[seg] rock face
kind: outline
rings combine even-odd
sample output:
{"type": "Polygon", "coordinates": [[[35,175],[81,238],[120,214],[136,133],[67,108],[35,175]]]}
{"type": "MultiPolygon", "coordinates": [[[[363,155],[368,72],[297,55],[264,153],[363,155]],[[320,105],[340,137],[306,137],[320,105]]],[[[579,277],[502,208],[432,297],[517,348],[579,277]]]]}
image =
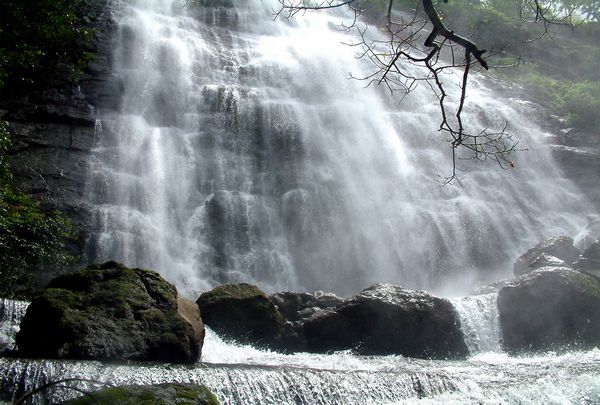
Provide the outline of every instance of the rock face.
{"type": "Polygon", "coordinates": [[[303,324],[303,335],[309,352],[322,352],[351,349],[362,354],[397,354],[422,358],[460,358],[469,354],[465,343],[456,311],[448,300],[437,298],[427,293],[408,290],[393,285],[377,284],[367,289],[334,309],[326,310],[316,313],[303,324]]]}
{"type": "MultiPolygon", "coordinates": [[[[600,173],[600,144],[582,144],[576,141],[575,144],[567,145],[552,145],[551,150],[554,157],[564,170],[566,175],[576,183],[597,209],[600,209],[600,176],[597,175],[600,173]]],[[[586,139],[598,139],[597,134],[590,134],[586,139]]]]}
{"type": "Polygon", "coordinates": [[[67,405],[81,405],[94,404],[117,405],[160,404],[178,404],[201,405],[218,405],[219,403],[217,399],[208,388],[202,385],[188,384],[176,384],[162,384],[142,386],[127,386],[106,388],[93,393],[93,397],[89,396],[83,396],[63,403],[67,405]]]}
{"type": "MultiPolygon", "coordinates": [[[[93,57],[82,76],[75,80],[65,73],[64,81],[51,88],[37,88],[25,95],[3,95],[0,99],[0,117],[8,122],[13,141],[11,159],[15,182],[21,190],[42,203],[42,207],[48,211],[59,210],[72,220],[79,232],[79,238],[67,247],[76,258],[84,254],[84,244],[88,234],[89,212],[85,196],[87,176],[91,153],[98,130],[95,123],[99,112],[108,112],[120,102],[120,92],[117,79],[111,76],[111,64],[112,44],[115,26],[110,13],[106,11],[108,0],[93,0],[86,3],[86,18],[94,36],[84,47],[93,57]]],[[[35,285],[41,288],[57,274],[46,269],[33,273],[35,285]]]]}
{"type": "Polygon", "coordinates": [[[510,285],[501,289],[498,296],[498,307],[505,350],[512,352],[532,350],[549,350],[569,345],[592,346],[600,346],[600,283],[596,279],[572,269],[561,267],[549,267],[539,269],[520,277],[510,285]]]}
{"type": "Polygon", "coordinates": [[[578,258],[580,253],[578,249],[573,246],[573,239],[565,236],[557,236],[546,239],[520,256],[516,261],[513,268],[513,273],[518,277],[544,265],[555,265],[559,263],[556,259],[563,261],[568,267],[578,258]]]}
{"type": "Polygon", "coordinates": [[[283,318],[273,303],[266,294],[253,285],[242,283],[238,284],[225,284],[201,295],[197,302],[201,312],[203,321],[217,333],[225,337],[233,339],[241,343],[270,347],[275,346],[283,332],[284,324],[283,318]]]}
{"type": "Polygon", "coordinates": [[[71,274],[54,279],[31,303],[23,320],[17,337],[18,355],[23,357],[44,358],[160,361],[178,363],[195,363],[199,358],[204,336],[204,330],[199,312],[193,302],[177,297],[176,288],[153,271],[138,269],[130,269],[114,262],[91,266],[71,274]]]}

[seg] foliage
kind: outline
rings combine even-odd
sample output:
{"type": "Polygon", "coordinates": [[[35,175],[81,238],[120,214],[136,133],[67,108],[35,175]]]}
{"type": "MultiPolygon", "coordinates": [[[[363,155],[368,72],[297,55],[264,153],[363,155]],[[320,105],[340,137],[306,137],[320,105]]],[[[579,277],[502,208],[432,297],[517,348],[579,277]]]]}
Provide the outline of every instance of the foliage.
{"type": "Polygon", "coordinates": [[[9,134],[6,123],[0,121],[0,296],[11,297],[15,296],[15,286],[27,288],[30,282],[31,268],[39,266],[52,266],[60,269],[67,265],[73,258],[65,252],[65,240],[74,238],[74,231],[71,222],[57,211],[49,212],[43,210],[39,203],[19,191],[13,186],[8,153],[10,142],[9,134]]]}
{"type": "Polygon", "coordinates": [[[25,92],[34,84],[50,84],[58,78],[67,76],[81,70],[89,58],[82,45],[91,36],[91,30],[87,28],[83,16],[87,0],[21,0],[19,1],[4,1],[0,6],[0,88],[7,92],[16,91],[25,92]]]}
{"type": "Polygon", "coordinates": [[[499,57],[521,58],[521,65],[514,69],[501,71],[500,75],[505,79],[516,82],[524,86],[535,100],[549,108],[555,114],[562,118],[566,126],[582,129],[590,129],[600,125],[600,72],[597,68],[597,62],[600,57],[600,47],[597,42],[600,37],[600,26],[599,17],[600,1],[590,0],[554,0],[545,2],[559,12],[575,8],[580,19],[586,18],[573,28],[559,24],[551,28],[550,36],[543,36],[545,27],[526,22],[519,13],[521,0],[454,0],[446,4],[440,4],[440,9],[444,14],[449,26],[461,28],[471,34],[477,44],[489,50],[503,49],[499,57]]]}

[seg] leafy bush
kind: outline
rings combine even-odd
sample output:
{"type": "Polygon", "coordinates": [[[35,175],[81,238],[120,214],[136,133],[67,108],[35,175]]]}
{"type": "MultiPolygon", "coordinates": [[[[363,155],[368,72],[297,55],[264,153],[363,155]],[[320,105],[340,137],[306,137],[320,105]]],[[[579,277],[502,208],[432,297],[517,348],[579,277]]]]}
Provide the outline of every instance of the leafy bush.
{"type": "Polygon", "coordinates": [[[55,79],[77,71],[84,67],[89,56],[82,46],[92,33],[86,26],[83,16],[85,10],[86,0],[20,0],[18,1],[4,1],[0,6],[0,89],[24,92],[34,84],[39,85],[43,82],[51,84],[55,79]]]}

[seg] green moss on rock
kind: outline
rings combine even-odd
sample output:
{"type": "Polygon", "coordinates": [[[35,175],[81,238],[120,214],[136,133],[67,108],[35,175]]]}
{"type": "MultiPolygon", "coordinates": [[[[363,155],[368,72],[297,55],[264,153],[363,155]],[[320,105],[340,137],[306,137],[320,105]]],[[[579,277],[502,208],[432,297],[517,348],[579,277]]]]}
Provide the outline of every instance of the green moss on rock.
{"type": "Polygon", "coordinates": [[[188,384],[180,384],[168,383],[145,386],[130,386],[107,388],[93,393],[89,396],[84,396],[65,402],[66,405],[85,405],[89,404],[114,405],[156,405],[161,404],[168,405],[173,404],[208,405],[218,405],[219,403],[214,394],[206,387],[202,385],[188,384]]]}
{"type": "Polygon", "coordinates": [[[197,302],[202,314],[203,321],[218,333],[242,343],[256,344],[260,346],[275,347],[283,331],[284,323],[282,316],[267,295],[255,286],[244,283],[223,285],[201,295],[197,302]]]}
{"type": "Polygon", "coordinates": [[[163,361],[182,363],[192,363],[198,360],[203,336],[203,329],[199,316],[190,322],[179,314],[179,304],[176,288],[151,270],[131,269],[113,261],[99,265],[93,265],[74,273],[54,279],[31,303],[23,320],[17,340],[19,354],[23,357],[163,361]]]}

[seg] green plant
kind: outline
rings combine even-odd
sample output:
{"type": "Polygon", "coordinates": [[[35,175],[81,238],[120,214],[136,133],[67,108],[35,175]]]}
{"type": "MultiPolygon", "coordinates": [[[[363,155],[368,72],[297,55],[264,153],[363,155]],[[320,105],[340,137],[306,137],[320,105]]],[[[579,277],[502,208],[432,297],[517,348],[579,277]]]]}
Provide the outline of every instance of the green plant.
{"type": "Polygon", "coordinates": [[[90,58],[83,45],[90,37],[92,32],[86,25],[83,17],[87,0],[24,0],[3,2],[0,6],[0,90],[26,92],[32,85],[51,84],[55,79],[79,72],[90,58]]]}

